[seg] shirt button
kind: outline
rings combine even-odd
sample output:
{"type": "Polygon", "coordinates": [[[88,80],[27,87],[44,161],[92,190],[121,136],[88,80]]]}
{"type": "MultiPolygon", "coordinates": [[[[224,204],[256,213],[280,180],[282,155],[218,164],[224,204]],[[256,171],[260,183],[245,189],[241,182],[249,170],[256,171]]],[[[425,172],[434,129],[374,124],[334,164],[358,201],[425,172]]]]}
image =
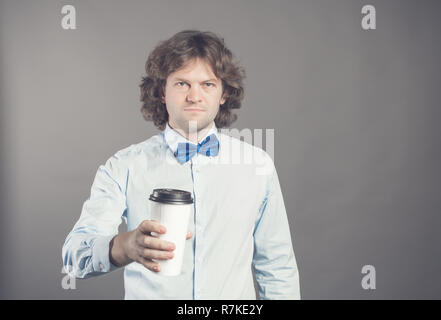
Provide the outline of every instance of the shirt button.
{"type": "Polygon", "coordinates": [[[99,265],[100,270],[103,270],[104,268],[104,266],[101,262],[99,265]]]}

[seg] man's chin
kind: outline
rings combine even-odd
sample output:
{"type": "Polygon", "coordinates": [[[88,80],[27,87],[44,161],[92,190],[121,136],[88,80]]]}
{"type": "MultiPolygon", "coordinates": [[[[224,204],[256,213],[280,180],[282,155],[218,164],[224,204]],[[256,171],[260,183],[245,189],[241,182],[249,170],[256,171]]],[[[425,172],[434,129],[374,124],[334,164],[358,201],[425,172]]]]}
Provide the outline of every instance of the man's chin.
{"type": "Polygon", "coordinates": [[[213,122],[213,120],[205,119],[188,119],[190,120],[186,121],[186,128],[188,128],[189,132],[194,131],[200,131],[208,127],[212,128],[211,127],[213,122]]]}

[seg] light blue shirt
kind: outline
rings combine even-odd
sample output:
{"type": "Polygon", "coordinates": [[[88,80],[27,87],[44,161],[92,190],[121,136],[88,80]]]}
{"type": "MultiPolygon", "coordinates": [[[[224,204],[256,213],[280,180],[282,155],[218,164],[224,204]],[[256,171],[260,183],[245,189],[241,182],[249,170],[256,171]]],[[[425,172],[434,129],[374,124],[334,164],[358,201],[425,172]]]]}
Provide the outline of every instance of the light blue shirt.
{"type": "Polygon", "coordinates": [[[276,170],[270,156],[261,149],[223,133],[213,124],[212,129],[200,141],[212,133],[216,134],[220,144],[219,155],[214,157],[197,154],[185,164],[180,164],[173,155],[179,142],[189,141],[167,125],[165,130],[140,143],[132,145],[117,152],[98,168],[91,190],[90,197],[84,202],[79,220],[68,235],[62,249],[63,263],[66,271],[78,278],[84,278],[106,274],[118,268],[109,262],[109,242],[117,234],[122,217],[127,225],[127,232],[136,229],[142,221],[151,219],[149,195],[155,188],[169,188],[185,190],[193,193],[194,209],[190,218],[188,230],[193,232],[193,237],[186,241],[183,266],[181,275],[173,277],[158,275],[135,261],[127,265],[124,271],[125,299],[256,299],[252,271],[254,267],[260,299],[300,299],[299,275],[292,243],[287,216],[276,170]]]}

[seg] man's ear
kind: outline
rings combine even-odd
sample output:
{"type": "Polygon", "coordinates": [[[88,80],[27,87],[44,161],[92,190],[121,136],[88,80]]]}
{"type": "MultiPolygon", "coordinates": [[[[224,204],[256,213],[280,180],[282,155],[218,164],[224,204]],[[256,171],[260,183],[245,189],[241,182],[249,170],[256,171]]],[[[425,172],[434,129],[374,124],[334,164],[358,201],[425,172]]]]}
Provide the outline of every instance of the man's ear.
{"type": "Polygon", "coordinates": [[[161,97],[161,102],[165,104],[165,87],[164,85],[162,86],[161,87],[159,91],[159,93],[161,97]]]}
{"type": "Polygon", "coordinates": [[[226,102],[227,98],[228,98],[226,94],[224,94],[221,99],[220,101],[220,105],[222,105],[226,102]]]}

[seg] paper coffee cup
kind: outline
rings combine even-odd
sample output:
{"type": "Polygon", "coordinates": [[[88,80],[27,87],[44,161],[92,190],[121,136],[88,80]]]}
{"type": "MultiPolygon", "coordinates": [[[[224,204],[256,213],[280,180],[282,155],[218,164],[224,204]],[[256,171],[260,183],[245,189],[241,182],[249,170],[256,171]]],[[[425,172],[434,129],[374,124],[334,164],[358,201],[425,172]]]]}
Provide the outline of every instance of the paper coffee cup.
{"type": "Polygon", "coordinates": [[[166,228],[166,234],[157,234],[152,231],[152,235],[175,244],[174,258],[165,260],[153,260],[160,265],[160,270],[157,274],[168,276],[175,276],[180,274],[182,268],[188,224],[189,219],[193,209],[193,200],[190,192],[174,189],[154,189],[149,198],[151,205],[151,219],[157,221],[166,228]]]}

